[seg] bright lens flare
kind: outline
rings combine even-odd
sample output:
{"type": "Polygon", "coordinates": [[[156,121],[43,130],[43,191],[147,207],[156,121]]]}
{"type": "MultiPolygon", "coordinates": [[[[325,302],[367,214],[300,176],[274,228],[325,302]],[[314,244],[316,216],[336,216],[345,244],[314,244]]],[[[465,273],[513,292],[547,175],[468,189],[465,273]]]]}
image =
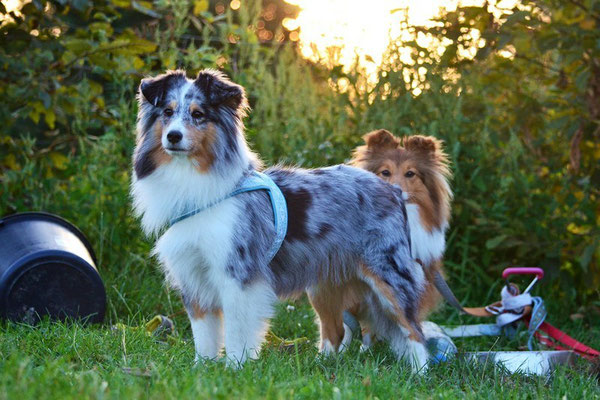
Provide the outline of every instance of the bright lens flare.
{"type": "Polygon", "coordinates": [[[371,59],[377,64],[381,62],[381,57],[387,46],[389,33],[398,17],[389,12],[394,8],[394,2],[389,0],[371,0],[366,2],[361,0],[287,0],[288,2],[299,6],[301,10],[296,20],[296,25],[300,27],[299,39],[301,52],[305,57],[316,60],[325,58],[329,62],[347,65],[351,64],[357,55],[371,59]]]}
{"type": "Polygon", "coordinates": [[[23,2],[25,1],[21,0],[2,0],[2,2],[8,12],[14,11],[20,8],[23,2]]]}
{"type": "MultiPolygon", "coordinates": [[[[15,12],[18,16],[20,14],[19,11],[25,2],[24,0],[3,0],[1,1],[5,8],[7,12],[7,14],[11,12],[15,12]]],[[[11,17],[7,15],[3,15],[5,16],[0,16],[0,24],[4,23],[6,21],[12,21],[11,17]]]]}
{"type": "MultiPolygon", "coordinates": [[[[482,6],[484,0],[341,0],[285,0],[289,3],[300,6],[301,10],[294,24],[287,20],[285,26],[289,29],[298,26],[300,30],[299,35],[300,49],[304,57],[317,61],[324,62],[330,66],[340,64],[347,66],[352,65],[358,56],[362,67],[369,73],[374,72],[380,64],[391,38],[412,39],[406,36],[407,32],[402,32],[400,23],[406,19],[408,25],[431,26],[431,19],[439,14],[440,7],[453,12],[459,4],[464,6],[475,5],[482,6]]],[[[498,2],[488,1],[497,8],[510,9],[518,0],[503,0],[498,2]]],[[[418,38],[423,46],[425,38],[418,38]]]]}

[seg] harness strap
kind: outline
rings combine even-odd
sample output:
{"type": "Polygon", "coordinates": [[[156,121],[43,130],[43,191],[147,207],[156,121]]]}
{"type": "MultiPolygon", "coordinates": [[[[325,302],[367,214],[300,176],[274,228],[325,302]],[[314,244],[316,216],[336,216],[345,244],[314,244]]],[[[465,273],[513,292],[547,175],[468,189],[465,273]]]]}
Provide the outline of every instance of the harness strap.
{"type": "Polygon", "coordinates": [[[267,263],[270,263],[280,248],[287,232],[288,219],[287,204],[284,196],[280,189],[270,177],[258,171],[253,171],[244,178],[237,188],[227,195],[208,204],[185,213],[175,218],[170,221],[170,226],[190,217],[198,214],[214,206],[227,199],[246,192],[261,190],[265,190],[268,192],[274,216],[275,236],[273,243],[267,254],[267,263]]]}

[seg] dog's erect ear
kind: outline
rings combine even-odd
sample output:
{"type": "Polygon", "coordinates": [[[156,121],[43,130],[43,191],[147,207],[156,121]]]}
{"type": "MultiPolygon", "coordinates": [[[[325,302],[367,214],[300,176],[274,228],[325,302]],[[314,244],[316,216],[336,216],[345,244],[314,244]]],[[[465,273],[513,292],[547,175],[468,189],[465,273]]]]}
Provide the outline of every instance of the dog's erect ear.
{"type": "Polygon", "coordinates": [[[436,138],[432,136],[413,135],[415,136],[409,136],[404,138],[402,144],[407,150],[423,152],[423,153],[430,154],[435,153],[441,150],[442,146],[442,142],[436,138]]]}
{"type": "Polygon", "coordinates": [[[377,150],[394,149],[398,148],[399,144],[399,140],[390,132],[384,129],[373,131],[363,136],[363,137],[369,150],[377,150]]]}
{"type": "Polygon", "coordinates": [[[449,166],[450,162],[447,155],[444,151],[443,146],[443,141],[432,136],[413,135],[413,136],[404,137],[401,144],[409,151],[413,151],[421,154],[436,165],[437,170],[443,174],[447,178],[451,176],[451,172],[449,166]]]}
{"type": "Polygon", "coordinates": [[[243,87],[230,81],[225,75],[215,70],[204,70],[200,71],[194,83],[205,96],[209,104],[215,106],[225,106],[235,110],[246,106],[246,99],[243,87]]]}
{"type": "Polygon", "coordinates": [[[142,79],[140,86],[140,91],[144,99],[154,106],[157,107],[162,106],[166,97],[166,94],[170,87],[178,80],[185,80],[185,72],[181,71],[171,71],[153,78],[148,78],[142,79]]]}

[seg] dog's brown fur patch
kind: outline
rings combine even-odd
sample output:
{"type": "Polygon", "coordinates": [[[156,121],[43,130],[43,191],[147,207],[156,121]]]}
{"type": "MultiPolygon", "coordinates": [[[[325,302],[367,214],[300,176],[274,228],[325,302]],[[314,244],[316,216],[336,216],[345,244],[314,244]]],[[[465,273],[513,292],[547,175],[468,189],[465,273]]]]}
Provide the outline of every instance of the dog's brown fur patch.
{"type": "Polygon", "coordinates": [[[155,136],[158,144],[155,148],[151,150],[150,156],[153,162],[156,166],[163,165],[168,163],[172,160],[172,156],[168,154],[162,146],[161,142],[163,130],[163,125],[160,121],[156,121],[153,129],[153,133],[155,136]]]}
{"type": "Polygon", "coordinates": [[[319,286],[308,293],[308,297],[319,318],[320,324],[320,332],[322,341],[328,340],[336,350],[341,343],[344,336],[343,318],[342,315],[344,310],[356,308],[362,299],[364,292],[369,289],[366,284],[357,279],[353,279],[339,286],[325,280],[319,286]]]}
{"type": "Polygon", "coordinates": [[[421,320],[425,319],[428,314],[438,305],[441,299],[441,295],[433,283],[434,274],[438,270],[443,276],[442,260],[437,260],[431,264],[428,268],[424,268],[426,279],[425,286],[425,290],[421,298],[419,309],[419,316],[421,320]]]}
{"type": "Polygon", "coordinates": [[[392,311],[389,315],[399,324],[409,331],[409,339],[421,342],[423,341],[422,335],[416,331],[413,323],[409,322],[403,310],[398,303],[391,287],[386,283],[373,274],[363,265],[362,268],[362,274],[372,280],[377,289],[379,295],[383,296],[392,304],[392,311]]]}
{"type": "Polygon", "coordinates": [[[398,315],[402,314],[402,311],[398,304],[393,292],[392,288],[371,272],[363,265],[361,270],[363,275],[371,280],[376,287],[379,295],[383,296],[392,306],[392,311],[394,315],[398,315]]]}
{"type": "Polygon", "coordinates": [[[196,302],[192,302],[189,306],[188,313],[190,314],[190,318],[197,320],[198,319],[202,319],[208,314],[215,314],[219,315],[223,313],[221,309],[206,309],[202,307],[197,303],[196,302]]]}
{"type": "Polygon", "coordinates": [[[213,150],[213,145],[217,137],[217,133],[216,128],[213,123],[207,123],[205,129],[199,129],[195,127],[190,127],[189,130],[190,130],[193,144],[191,155],[189,156],[195,160],[195,165],[199,172],[205,173],[209,171],[213,164],[215,157],[213,150]]]}

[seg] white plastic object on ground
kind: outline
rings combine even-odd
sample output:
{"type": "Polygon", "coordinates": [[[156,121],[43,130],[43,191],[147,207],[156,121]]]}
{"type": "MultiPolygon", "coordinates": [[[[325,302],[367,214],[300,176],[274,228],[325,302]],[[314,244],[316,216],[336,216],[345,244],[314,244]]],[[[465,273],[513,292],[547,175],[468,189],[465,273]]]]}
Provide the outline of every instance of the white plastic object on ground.
{"type": "Polygon", "coordinates": [[[470,352],[464,353],[464,357],[468,360],[474,362],[499,364],[512,373],[521,373],[531,375],[546,375],[553,371],[557,365],[571,365],[574,363],[575,355],[572,351],[566,351],[508,351],[486,352],[470,352]]]}

